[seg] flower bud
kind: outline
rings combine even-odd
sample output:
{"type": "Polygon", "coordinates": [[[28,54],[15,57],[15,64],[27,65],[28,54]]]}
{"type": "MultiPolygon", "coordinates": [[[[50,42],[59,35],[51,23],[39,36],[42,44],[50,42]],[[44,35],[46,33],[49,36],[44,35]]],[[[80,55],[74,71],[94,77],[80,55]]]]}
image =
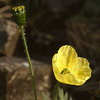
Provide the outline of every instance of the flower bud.
{"type": "Polygon", "coordinates": [[[19,26],[24,25],[26,24],[26,11],[24,6],[19,6],[12,8],[12,10],[13,18],[17,25],[18,24],[19,26]]]}

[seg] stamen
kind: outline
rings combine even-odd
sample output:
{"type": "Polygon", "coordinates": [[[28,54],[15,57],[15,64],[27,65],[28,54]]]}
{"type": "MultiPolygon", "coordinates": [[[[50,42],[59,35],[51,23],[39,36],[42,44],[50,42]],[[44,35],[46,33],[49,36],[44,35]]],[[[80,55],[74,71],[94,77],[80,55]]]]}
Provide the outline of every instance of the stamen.
{"type": "Polygon", "coordinates": [[[66,74],[70,73],[70,71],[66,68],[64,68],[61,72],[61,74],[65,75],[66,74]]]}

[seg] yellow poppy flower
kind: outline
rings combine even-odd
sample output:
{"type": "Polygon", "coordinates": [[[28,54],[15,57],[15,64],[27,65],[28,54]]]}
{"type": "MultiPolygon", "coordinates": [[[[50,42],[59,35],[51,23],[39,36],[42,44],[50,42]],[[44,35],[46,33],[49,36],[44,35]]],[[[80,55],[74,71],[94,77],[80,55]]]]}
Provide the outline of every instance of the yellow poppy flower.
{"type": "Polygon", "coordinates": [[[84,58],[80,57],[79,58],[74,48],[68,45],[64,45],[66,46],[62,46],[58,51],[59,52],[55,54],[52,59],[52,63],[53,71],[55,76],[58,81],[65,84],[76,85],[78,86],[84,84],[91,76],[91,74],[92,70],[90,69],[88,60],[84,58]]]}

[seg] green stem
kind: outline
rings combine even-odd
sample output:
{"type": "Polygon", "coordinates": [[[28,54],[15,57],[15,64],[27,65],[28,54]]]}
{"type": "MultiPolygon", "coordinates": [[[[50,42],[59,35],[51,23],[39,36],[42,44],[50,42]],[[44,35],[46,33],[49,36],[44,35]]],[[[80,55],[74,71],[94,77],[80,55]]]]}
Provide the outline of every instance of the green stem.
{"type": "Polygon", "coordinates": [[[30,57],[28,48],[25,35],[25,30],[23,24],[21,27],[20,25],[21,33],[22,37],[25,50],[25,51],[29,65],[30,71],[31,71],[32,81],[32,86],[34,94],[34,100],[37,100],[37,96],[35,86],[35,82],[34,71],[32,66],[31,59],[30,57]]]}
{"type": "Polygon", "coordinates": [[[58,98],[58,87],[60,86],[59,82],[57,82],[54,89],[53,94],[53,100],[57,100],[58,98]]]}

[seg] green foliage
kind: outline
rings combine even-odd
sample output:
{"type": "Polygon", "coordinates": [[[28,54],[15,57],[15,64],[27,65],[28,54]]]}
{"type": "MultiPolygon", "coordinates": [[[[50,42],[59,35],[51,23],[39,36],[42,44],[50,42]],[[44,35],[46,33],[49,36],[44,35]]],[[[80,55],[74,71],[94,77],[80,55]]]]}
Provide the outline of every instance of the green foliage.
{"type": "Polygon", "coordinates": [[[50,98],[44,93],[42,93],[42,100],[50,100],[50,98]]]}
{"type": "Polygon", "coordinates": [[[71,96],[70,98],[67,92],[65,94],[64,91],[61,87],[58,87],[58,94],[59,100],[72,100],[71,96]]]}
{"type": "MultiPolygon", "coordinates": [[[[53,94],[53,100],[72,100],[72,98],[68,95],[67,91],[65,94],[63,88],[59,87],[58,85],[58,83],[55,87],[53,94]]],[[[50,97],[48,96],[44,93],[42,93],[42,100],[50,100],[50,97]]]]}
{"type": "MultiPolygon", "coordinates": [[[[65,96],[64,92],[62,88],[58,87],[58,95],[60,100],[65,100],[65,96]]],[[[66,98],[66,100],[67,100],[67,99],[66,98]]]]}

